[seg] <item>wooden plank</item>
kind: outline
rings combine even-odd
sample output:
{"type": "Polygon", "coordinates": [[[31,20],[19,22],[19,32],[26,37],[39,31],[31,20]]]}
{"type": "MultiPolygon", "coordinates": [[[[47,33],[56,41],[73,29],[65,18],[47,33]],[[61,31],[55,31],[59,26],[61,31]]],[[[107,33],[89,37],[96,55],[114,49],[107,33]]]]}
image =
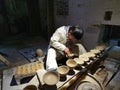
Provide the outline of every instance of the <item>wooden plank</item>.
{"type": "Polygon", "coordinates": [[[7,65],[8,66],[10,66],[11,65],[9,61],[0,54],[0,61],[1,61],[7,65]]]}

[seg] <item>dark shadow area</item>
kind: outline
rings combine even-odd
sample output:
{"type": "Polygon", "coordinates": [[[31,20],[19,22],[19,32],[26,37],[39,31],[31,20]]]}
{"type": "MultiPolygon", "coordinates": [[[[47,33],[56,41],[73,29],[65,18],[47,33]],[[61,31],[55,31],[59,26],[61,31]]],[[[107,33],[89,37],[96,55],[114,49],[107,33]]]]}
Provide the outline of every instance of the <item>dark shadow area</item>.
{"type": "Polygon", "coordinates": [[[45,84],[43,85],[41,90],[57,90],[57,86],[55,85],[49,85],[45,84]]]}
{"type": "MultiPolygon", "coordinates": [[[[29,83],[29,82],[34,76],[35,75],[31,76],[25,77],[21,79],[20,80],[20,84],[22,84],[29,83]]],[[[11,86],[13,86],[18,85],[16,79],[14,75],[13,75],[10,85],[11,86]]]]}

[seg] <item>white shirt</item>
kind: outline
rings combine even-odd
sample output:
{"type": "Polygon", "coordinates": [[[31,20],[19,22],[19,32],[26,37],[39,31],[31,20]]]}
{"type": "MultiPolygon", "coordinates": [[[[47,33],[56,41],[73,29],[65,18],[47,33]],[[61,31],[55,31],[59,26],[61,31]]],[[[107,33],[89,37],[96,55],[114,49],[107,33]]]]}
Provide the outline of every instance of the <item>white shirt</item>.
{"type": "Polygon", "coordinates": [[[59,50],[63,51],[66,47],[65,45],[67,41],[68,35],[68,31],[70,26],[63,26],[59,28],[58,28],[52,36],[50,40],[50,45],[59,50]]]}

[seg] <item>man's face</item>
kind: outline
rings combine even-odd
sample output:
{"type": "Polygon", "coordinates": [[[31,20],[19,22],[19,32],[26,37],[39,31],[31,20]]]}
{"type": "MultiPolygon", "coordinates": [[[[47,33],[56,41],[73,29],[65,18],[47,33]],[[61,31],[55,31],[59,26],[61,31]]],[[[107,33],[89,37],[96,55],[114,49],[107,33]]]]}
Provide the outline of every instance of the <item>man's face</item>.
{"type": "Polygon", "coordinates": [[[69,31],[68,34],[68,39],[72,41],[72,42],[76,41],[76,39],[69,31]]]}

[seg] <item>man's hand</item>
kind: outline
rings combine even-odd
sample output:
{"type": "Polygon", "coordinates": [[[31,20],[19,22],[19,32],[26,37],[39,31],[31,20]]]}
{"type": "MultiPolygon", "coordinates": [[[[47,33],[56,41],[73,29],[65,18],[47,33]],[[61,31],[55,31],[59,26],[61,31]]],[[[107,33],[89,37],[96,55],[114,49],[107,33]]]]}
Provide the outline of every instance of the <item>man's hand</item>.
{"type": "Polygon", "coordinates": [[[64,51],[68,56],[70,54],[70,50],[67,46],[64,51]]]}

